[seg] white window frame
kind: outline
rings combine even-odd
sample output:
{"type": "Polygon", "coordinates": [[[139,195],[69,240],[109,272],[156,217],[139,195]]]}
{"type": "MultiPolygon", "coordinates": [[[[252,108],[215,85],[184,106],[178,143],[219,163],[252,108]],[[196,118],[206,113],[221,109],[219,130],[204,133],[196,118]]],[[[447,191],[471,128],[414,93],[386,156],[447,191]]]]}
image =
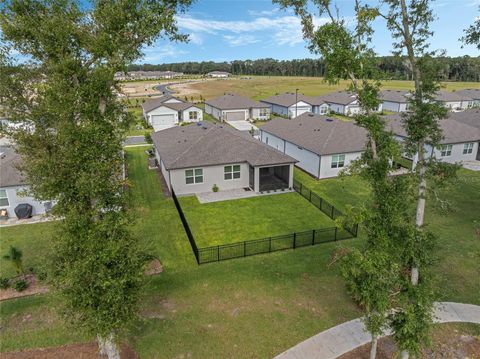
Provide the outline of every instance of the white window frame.
{"type": "Polygon", "coordinates": [[[4,205],[0,204],[0,208],[9,207],[10,205],[8,196],[7,191],[7,190],[2,189],[1,188],[0,193],[3,192],[5,192],[5,195],[3,196],[0,195],[0,200],[6,200],[7,203],[4,205]]]}
{"type": "Polygon", "coordinates": [[[228,181],[231,180],[240,180],[241,178],[241,165],[237,164],[232,164],[234,165],[228,165],[224,166],[224,180],[228,181]],[[235,170],[234,167],[237,167],[238,165],[238,170],[235,170]],[[227,178],[229,176],[232,178],[227,178]],[[235,176],[238,175],[237,177],[235,176]]]}
{"type": "Polygon", "coordinates": [[[472,154],[473,152],[474,143],[472,142],[468,143],[465,143],[463,149],[463,155],[472,154]]]}
{"type": "Polygon", "coordinates": [[[447,157],[451,156],[452,150],[452,145],[442,145],[440,148],[440,156],[443,157],[447,157]]]}
{"type": "Polygon", "coordinates": [[[264,117],[268,116],[268,109],[266,108],[260,108],[259,112],[259,116],[264,117]]]}
{"type": "Polygon", "coordinates": [[[332,155],[331,160],[331,168],[343,168],[345,165],[345,154],[335,154],[337,155],[332,155]]]}
{"type": "Polygon", "coordinates": [[[197,120],[198,118],[198,112],[196,111],[189,111],[189,120],[197,120]]]}
{"type": "Polygon", "coordinates": [[[199,184],[204,182],[203,168],[194,168],[192,169],[186,169],[185,172],[185,181],[186,185],[192,185],[199,184]],[[192,183],[188,183],[188,179],[192,179],[192,183]],[[192,174],[190,175],[186,173],[190,171],[192,171],[192,174]],[[197,174],[197,171],[201,171],[200,174],[197,174]],[[201,180],[196,179],[198,178],[201,178],[201,180]]]}
{"type": "Polygon", "coordinates": [[[319,108],[319,114],[322,115],[326,115],[328,112],[328,108],[329,110],[328,106],[320,105],[319,108]]]}

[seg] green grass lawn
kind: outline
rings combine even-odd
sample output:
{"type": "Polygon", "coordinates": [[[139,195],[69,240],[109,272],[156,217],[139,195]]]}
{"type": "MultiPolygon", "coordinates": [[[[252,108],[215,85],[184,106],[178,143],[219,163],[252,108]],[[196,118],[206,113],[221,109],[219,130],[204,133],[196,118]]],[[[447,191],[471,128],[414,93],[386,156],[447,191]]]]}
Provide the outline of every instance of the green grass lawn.
{"type": "MultiPolygon", "coordinates": [[[[337,266],[330,265],[332,253],[338,246],[360,246],[362,238],[197,266],[172,200],[163,196],[157,172],[146,169],[145,147],[127,149],[132,206],[136,219],[132,230],[134,234],[151,253],[159,256],[164,266],[164,273],[148,278],[141,304],[142,320],[135,325],[128,341],[142,358],[269,358],[321,331],[360,315],[360,311],[347,294],[337,266]]],[[[462,170],[459,184],[445,192],[454,210],[446,215],[429,205],[426,219],[438,235],[438,260],[435,268],[439,275],[440,299],[480,304],[480,282],[478,278],[478,256],[480,244],[474,233],[474,220],[478,218],[478,194],[480,190],[480,173],[462,170]]],[[[56,313],[60,303],[54,294],[2,302],[0,308],[1,317],[0,348],[2,352],[34,347],[45,347],[91,340],[76,329],[66,325],[56,313]]],[[[55,224],[53,223],[21,226],[0,229],[0,253],[4,253],[9,243],[18,243],[25,252],[25,264],[44,261],[49,254],[51,238],[55,224]]],[[[368,198],[368,188],[356,179],[316,181],[297,171],[295,175],[340,208],[350,203],[358,203],[368,198]]],[[[1,258],[0,269],[9,265],[1,258]]]]}
{"type": "Polygon", "coordinates": [[[200,204],[195,196],[187,197],[181,197],[179,200],[198,246],[204,247],[257,239],[335,226],[335,222],[297,193],[285,193],[228,201],[200,204]]]}

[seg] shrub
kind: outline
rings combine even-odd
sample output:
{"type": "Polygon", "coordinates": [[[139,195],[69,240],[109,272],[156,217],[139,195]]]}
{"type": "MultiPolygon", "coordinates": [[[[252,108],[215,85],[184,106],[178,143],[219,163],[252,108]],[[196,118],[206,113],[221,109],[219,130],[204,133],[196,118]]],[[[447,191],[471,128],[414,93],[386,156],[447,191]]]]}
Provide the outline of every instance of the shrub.
{"type": "Polygon", "coordinates": [[[10,283],[8,278],[5,278],[1,277],[0,280],[0,289],[6,289],[10,287],[10,283]]]}
{"type": "Polygon", "coordinates": [[[213,193],[214,192],[218,192],[219,190],[219,188],[215,183],[212,188],[213,193]]]}
{"type": "Polygon", "coordinates": [[[27,289],[28,288],[28,284],[25,280],[21,279],[17,280],[16,280],[13,285],[14,289],[18,292],[21,292],[27,289]]]}
{"type": "Polygon", "coordinates": [[[153,142],[150,132],[145,132],[144,137],[146,142],[150,144],[154,143],[153,142]]]}

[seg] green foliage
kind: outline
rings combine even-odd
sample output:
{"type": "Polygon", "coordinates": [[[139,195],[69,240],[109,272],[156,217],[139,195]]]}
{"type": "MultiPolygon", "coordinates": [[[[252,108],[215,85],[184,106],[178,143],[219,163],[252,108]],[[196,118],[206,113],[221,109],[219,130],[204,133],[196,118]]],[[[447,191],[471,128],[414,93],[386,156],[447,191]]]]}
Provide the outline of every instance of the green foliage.
{"type": "Polygon", "coordinates": [[[10,282],[8,278],[6,278],[0,277],[0,289],[6,289],[10,287],[10,282]]]}
{"type": "Polygon", "coordinates": [[[214,192],[218,192],[219,190],[219,186],[218,188],[217,184],[214,184],[212,188],[213,193],[214,192]]]}
{"type": "Polygon", "coordinates": [[[146,142],[150,144],[154,143],[153,142],[152,137],[150,132],[145,132],[144,137],[146,142]]]}
{"type": "Polygon", "coordinates": [[[21,274],[24,273],[23,260],[23,254],[21,250],[11,245],[7,254],[3,256],[3,258],[11,262],[17,273],[17,274],[21,274]]]}
{"type": "MultiPolygon", "coordinates": [[[[476,46],[480,51],[480,19],[478,16],[473,24],[469,26],[470,27],[464,30],[465,36],[461,38],[461,41],[467,44],[476,46]]],[[[479,9],[480,11],[480,6],[479,9]]]]}
{"type": "Polygon", "coordinates": [[[15,280],[12,286],[17,292],[21,292],[27,289],[28,287],[28,283],[23,279],[18,279],[16,280],[15,280]]]}

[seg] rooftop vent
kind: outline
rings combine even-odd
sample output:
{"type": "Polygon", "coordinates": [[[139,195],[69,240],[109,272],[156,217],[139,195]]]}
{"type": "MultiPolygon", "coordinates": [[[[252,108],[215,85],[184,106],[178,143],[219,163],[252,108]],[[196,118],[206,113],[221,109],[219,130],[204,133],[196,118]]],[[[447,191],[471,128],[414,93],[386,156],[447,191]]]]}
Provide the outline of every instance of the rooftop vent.
{"type": "Polygon", "coordinates": [[[202,126],[202,129],[206,130],[208,128],[206,126],[202,126]]]}
{"type": "Polygon", "coordinates": [[[309,113],[308,115],[309,117],[313,117],[315,116],[311,113],[309,113]]]}
{"type": "Polygon", "coordinates": [[[333,122],[333,119],[329,118],[327,118],[326,121],[329,122],[333,122]]]}

